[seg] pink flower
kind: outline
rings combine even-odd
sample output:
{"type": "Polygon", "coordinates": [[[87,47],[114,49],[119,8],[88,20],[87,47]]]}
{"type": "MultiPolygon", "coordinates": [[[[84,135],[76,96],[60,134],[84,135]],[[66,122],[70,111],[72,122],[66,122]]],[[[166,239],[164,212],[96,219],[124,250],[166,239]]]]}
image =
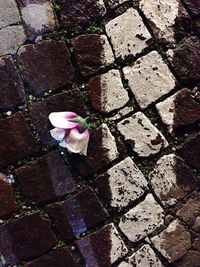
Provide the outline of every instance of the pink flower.
{"type": "Polygon", "coordinates": [[[89,132],[89,125],[87,122],[87,120],[77,115],[76,113],[72,112],[54,112],[49,115],[49,119],[51,123],[55,128],[50,131],[52,137],[58,141],[60,146],[68,149],[69,152],[74,153],[78,153],[82,155],[87,155],[87,151],[90,133],[89,132]]]}

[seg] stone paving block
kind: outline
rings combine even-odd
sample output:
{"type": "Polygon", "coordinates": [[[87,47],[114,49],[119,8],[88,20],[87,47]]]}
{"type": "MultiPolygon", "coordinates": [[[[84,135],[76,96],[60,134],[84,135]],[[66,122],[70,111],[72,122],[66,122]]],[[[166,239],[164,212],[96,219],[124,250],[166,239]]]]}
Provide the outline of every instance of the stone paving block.
{"type": "Polygon", "coordinates": [[[197,185],[196,179],[193,175],[191,169],[186,165],[182,159],[178,157],[174,154],[169,154],[171,155],[166,155],[160,158],[156,164],[155,168],[150,174],[149,179],[153,189],[155,193],[165,207],[173,205],[177,203],[177,201],[183,198],[192,191],[196,189],[197,185]]]}
{"type": "Polygon", "coordinates": [[[37,35],[43,34],[56,29],[57,27],[57,19],[55,13],[53,9],[52,2],[48,0],[18,0],[18,1],[20,8],[23,21],[24,21],[25,25],[26,32],[29,38],[29,39],[33,40],[37,35]]]}
{"type": "Polygon", "coordinates": [[[106,11],[105,6],[103,0],[59,0],[58,5],[59,3],[61,14],[61,19],[64,26],[64,27],[69,29],[72,28],[82,27],[87,25],[90,21],[93,21],[98,19],[102,17],[106,14],[106,11]]]}
{"type": "Polygon", "coordinates": [[[152,249],[149,245],[144,245],[142,247],[129,257],[128,256],[127,260],[122,262],[118,267],[157,267],[164,267],[152,249]]]}
{"type": "Polygon", "coordinates": [[[199,154],[200,148],[200,134],[197,134],[197,135],[193,137],[187,141],[183,144],[180,150],[180,154],[187,162],[191,167],[197,169],[199,172],[200,170],[200,152],[199,154]]]}
{"type": "Polygon", "coordinates": [[[24,80],[28,87],[35,95],[39,95],[43,92],[49,90],[54,90],[64,86],[72,83],[74,76],[74,70],[70,60],[70,56],[66,46],[63,41],[48,40],[34,44],[29,44],[21,47],[17,54],[17,60],[24,80]]]}
{"type": "Polygon", "coordinates": [[[23,84],[17,69],[15,65],[11,56],[0,57],[0,79],[1,83],[0,88],[0,109],[5,110],[11,109],[14,108],[20,104],[24,103],[26,98],[25,97],[24,89],[23,84]]]}
{"type": "Polygon", "coordinates": [[[145,200],[140,203],[135,207],[130,210],[124,215],[122,217],[120,220],[119,226],[122,231],[127,237],[130,241],[135,242],[142,240],[157,229],[164,224],[164,212],[160,205],[156,202],[153,196],[154,195],[148,194],[145,199],[145,200]]]}
{"type": "Polygon", "coordinates": [[[34,138],[21,112],[19,112],[7,118],[1,120],[0,123],[0,140],[2,140],[0,143],[0,167],[3,167],[10,164],[36,152],[37,148],[34,138]]]}
{"type": "Polygon", "coordinates": [[[116,109],[118,109],[124,106],[129,100],[128,92],[124,89],[121,78],[120,73],[118,70],[112,70],[104,74],[91,78],[87,87],[87,90],[90,98],[92,102],[93,107],[100,112],[104,113],[108,113],[116,109]]]}
{"type": "Polygon", "coordinates": [[[123,118],[125,116],[134,111],[134,107],[132,107],[127,106],[123,108],[116,113],[118,114],[116,114],[112,117],[109,119],[112,121],[118,120],[123,118]]]}
{"type": "Polygon", "coordinates": [[[106,200],[110,205],[112,207],[120,209],[126,206],[143,195],[146,190],[148,189],[147,182],[145,178],[142,173],[131,159],[132,158],[128,157],[110,169],[105,173],[97,178],[95,182],[98,188],[100,194],[102,198],[106,200]]]}
{"type": "Polygon", "coordinates": [[[26,38],[24,30],[22,26],[21,25],[18,25],[14,26],[9,26],[1,29],[0,32],[0,56],[2,56],[8,54],[15,54],[18,48],[25,42],[26,38]]]}
{"type": "Polygon", "coordinates": [[[84,157],[80,158],[80,156],[69,154],[70,159],[71,163],[76,170],[79,171],[80,176],[86,176],[90,175],[99,171],[105,167],[117,158],[119,154],[117,148],[115,140],[108,127],[106,124],[102,124],[101,126],[91,132],[90,139],[88,147],[88,152],[87,157],[84,157]]]}
{"type": "Polygon", "coordinates": [[[54,128],[53,127],[48,120],[49,113],[53,112],[72,111],[77,113],[79,115],[84,117],[86,116],[84,102],[83,103],[83,98],[79,90],[75,89],[67,91],[68,92],[58,94],[54,96],[52,96],[43,101],[38,102],[31,105],[29,107],[30,116],[41,138],[42,142],[42,144],[46,145],[50,144],[55,143],[55,141],[51,136],[49,131],[54,128]]]}
{"type": "Polygon", "coordinates": [[[187,12],[179,0],[163,0],[162,2],[159,0],[141,0],[139,6],[141,10],[145,16],[153,32],[155,37],[161,42],[165,44],[170,44],[180,40],[189,33],[192,29],[192,22],[187,12]]]}
{"type": "Polygon", "coordinates": [[[41,202],[54,199],[54,198],[64,196],[64,195],[75,191],[76,187],[71,173],[67,166],[62,159],[58,151],[52,151],[46,155],[24,166],[19,168],[15,171],[19,181],[20,187],[24,195],[29,201],[36,202],[41,202]]]}
{"type": "Polygon", "coordinates": [[[55,250],[41,257],[22,266],[25,267],[65,267],[63,266],[70,267],[78,267],[77,263],[76,263],[74,258],[70,251],[67,247],[62,247],[62,248],[55,250]]]}
{"type": "Polygon", "coordinates": [[[0,226],[0,241],[1,253],[5,260],[7,265],[12,265],[18,263],[19,261],[26,260],[39,256],[51,249],[56,242],[56,238],[51,229],[51,225],[50,220],[45,218],[39,213],[34,214],[25,216],[15,221],[0,226]]]}
{"type": "Polygon", "coordinates": [[[112,20],[105,26],[106,32],[112,43],[115,54],[117,58],[125,59],[128,56],[135,56],[140,53],[146,48],[147,48],[149,43],[151,39],[151,36],[146,27],[143,23],[142,19],[136,9],[130,8],[124,13],[116,18],[112,20]]]}
{"type": "Polygon", "coordinates": [[[90,188],[88,188],[75,195],[64,201],[52,204],[46,207],[46,211],[52,220],[55,224],[57,230],[61,236],[65,240],[69,240],[85,232],[92,227],[99,223],[103,222],[107,218],[107,214],[93,190],[90,188]]]}
{"type": "Polygon", "coordinates": [[[180,260],[176,262],[176,267],[199,267],[200,265],[200,252],[195,250],[189,250],[187,254],[180,260]]]}
{"type": "Polygon", "coordinates": [[[0,3],[0,28],[5,27],[9,25],[18,23],[21,20],[19,11],[16,4],[15,0],[8,0],[10,1],[5,0],[1,0],[0,3]]]}
{"type": "Polygon", "coordinates": [[[126,255],[128,251],[126,246],[122,239],[121,238],[114,224],[109,224],[100,229],[100,230],[80,239],[77,243],[82,255],[84,258],[87,267],[109,267],[117,260],[121,258],[126,255]]]}
{"type": "Polygon", "coordinates": [[[162,232],[158,235],[152,238],[151,239],[152,242],[156,249],[166,258],[171,262],[173,262],[179,259],[187,253],[187,250],[191,248],[190,235],[190,234],[183,226],[178,220],[175,220],[162,232]]]}
{"type": "Polygon", "coordinates": [[[128,66],[123,69],[125,77],[128,81],[130,88],[135,96],[136,99],[141,108],[143,109],[157,100],[161,97],[170,92],[175,87],[176,83],[175,77],[173,75],[170,71],[168,67],[164,62],[162,58],[157,51],[153,51],[148,54],[144,56],[137,60],[133,66],[128,66]]]}
{"type": "Polygon", "coordinates": [[[183,4],[184,2],[185,4],[186,5],[188,9],[191,14],[191,15],[195,16],[199,16],[200,14],[200,2],[197,0],[183,0],[183,4]]]}
{"type": "Polygon", "coordinates": [[[194,230],[198,232],[200,232],[200,205],[199,207],[200,194],[198,193],[197,195],[192,198],[190,198],[182,208],[177,212],[177,216],[194,230]]]}
{"type": "Polygon", "coordinates": [[[173,95],[165,100],[157,104],[156,107],[160,116],[162,120],[167,126],[169,130],[169,132],[175,131],[181,131],[181,129],[185,129],[189,126],[199,121],[200,119],[200,105],[195,97],[193,97],[191,90],[190,90],[186,88],[182,90],[181,90],[177,93],[173,95]]]}
{"type": "Polygon", "coordinates": [[[10,214],[18,210],[18,206],[15,200],[14,195],[13,189],[11,184],[9,184],[8,180],[5,174],[1,173],[0,174],[0,204],[1,202],[0,209],[0,218],[2,218],[2,217],[10,214]]]}
{"type": "Polygon", "coordinates": [[[83,76],[93,75],[101,69],[114,63],[114,56],[110,45],[106,36],[104,35],[91,34],[87,34],[85,35],[81,35],[75,38],[72,42],[76,58],[80,71],[83,76]]]}
{"type": "Polygon", "coordinates": [[[123,120],[117,124],[118,129],[125,139],[125,141],[131,145],[133,150],[140,156],[143,157],[147,157],[150,155],[158,153],[161,149],[167,147],[168,143],[164,137],[161,132],[158,131],[158,130],[142,112],[137,112],[131,116],[126,119],[123,120]]]}
{"type": "Polygon", "coordinates": [[[192,37],[187,39],[184,43],[177,48],[173,50],[168,50],[168,57],[174,70],[180,79],[182,81],[189,84],[192,82],[198,82],[200,79],[200,70],[198,66],[199,66],[200,62],[200,42],[198,38],[196,37],[192,37]]]}

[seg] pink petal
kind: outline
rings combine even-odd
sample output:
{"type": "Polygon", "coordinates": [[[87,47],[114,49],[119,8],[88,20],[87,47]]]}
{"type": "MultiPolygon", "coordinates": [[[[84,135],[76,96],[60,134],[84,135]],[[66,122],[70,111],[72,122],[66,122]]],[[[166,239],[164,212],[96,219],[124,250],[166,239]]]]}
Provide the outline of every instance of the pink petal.
{"type": "Polygon", "coordinates": [[[71,112],[54,112],[49,115],[49,119],[52,125],[57,128],[66,129],[71,129],[79,125],[79,123],[71,122],[68,120],[75,118],[79,116],[75,113],[71,112]]]}
{"type": "Polygon", "coordinates": [[[83,133],[79,133],[78,129],[76,128],[72,129],[71,129],[69,133],[66,137],[65,139],[67,143],[67,148],[69,152],[74,153],[78,153],[82,155],[87,155],[87,151],[89,139],[90,134],[88,130],[86,129],[83,133]]]}
{"type": "Polygon", "coordinates": [[[63,140],[66,134],[66,131],[63,129],[55,128],[51,130],[50,133],[53,138],[58,141],[59,141],[63,140]]]}

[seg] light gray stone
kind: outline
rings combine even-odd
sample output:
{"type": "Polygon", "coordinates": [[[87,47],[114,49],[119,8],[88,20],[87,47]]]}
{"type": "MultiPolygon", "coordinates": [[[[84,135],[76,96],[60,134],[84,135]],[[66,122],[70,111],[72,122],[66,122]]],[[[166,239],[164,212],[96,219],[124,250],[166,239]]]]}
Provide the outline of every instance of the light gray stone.
{"type": "Polygon", "coordinates": [[[128,2],[130,0],[107,0],[108,5],[112,8],[115,8],[119,6],[124,3],[128,2]]]}
{"type": "Polygon", "coordinates": [[[158,235],[150,239],[158,251],[166,258],[171,262],[173,262],[179,259],[187,253],[188,249],[191,249],[190,233],[186,231],[186,229],[180,223],[178,220],[175,220],[162,232],[158,235]]]}
{"type": "Polygon", "coordinates": [[[119,226],[122,231],[127,237],[130,241],[135,242],[136,242],[143,239],[153,232],[161,226],[163,225],[164,221],[164,212],[160,205],[155,201],[154,197],[150,194],[148,194],[143,202],[142,202],[125,214],[120,220],[119,226]]]}
{"type": "Polygon", "coordinates": [[[126,12],[114,19],[109,22],[105,27],[107,34],[110,39],[113,46],[116,57],[124,59],[126,57],[130,55],[135,56],[140,53],[146,48],[148,47],[148,43],[151,38],[151,36],[146,27],[143,23],[142,19],[136,10],[130,7],[126,12]]]}
{"type": "Polygon", "coordinates": [[[112,117],[109,119],[112,121],[114,121],[122,118],[135,110],[134,109],[133,107],[126,106],[128,107],[125,107],[117,112],[117,114],[116,114],[112,117]]]}
{"type": "Polygon", "coordinates": [[[0,56],[8,54],[15,54],[19,46],[23,44],[26,38],[23,27],[21,26],[7,26],[9,27],[2,28],[0,31],[0,56]]]}
{"type": "Polygon", "coordinates": [[[8,26],[12,24],[15,24],[21,21],[20,14],[16,4],[15,0],[0,0],[0,28],[8,26]]]}
{"type": "Polygon", "coordinates": [[[164,62],[162,58],[157,51],[153,51],[148,54],[138,59],[132,67],[128,66],[123,69],[125,77],[128,81],[130,87],[137,101],[141,108],[145,108],[157,100],[161,97],[170,92],[175,86],[175,78],[170,71],[168,67],[164,62]]]}
{"type": "Polygon", "coordinates": [[[143,157],[147,157],[150,155],[158,153],[161,149],[167,147],[168,143],[162,133],[158,131],[158,130],[142,112],[137,112],[131,116],[126,119],[125,119],[117,124],[118,129],[120,132],[124,137],[127,142],[131,144],[132,148],[139,156],[143,157]]]}
{"type": "Polygon", "coordinates": [[[118,109],[122,107],[129,101],[129,97],[127,92],[124,88],[122,83],[120,74],[118,70],[112,70],[104,74],[91,78],[88,85],[87,89],[94,108],[103,113],[108,113],[116,109],[118,109]]]}
{"type": "Polygon", "coordinates": [[[122,262],[118,267],[157,267],[164,267],[158,258],[155,254],[152,248],[148,245],[144,245],[137,251],[134,254],[127,258],[127,261],[122,262]]]}

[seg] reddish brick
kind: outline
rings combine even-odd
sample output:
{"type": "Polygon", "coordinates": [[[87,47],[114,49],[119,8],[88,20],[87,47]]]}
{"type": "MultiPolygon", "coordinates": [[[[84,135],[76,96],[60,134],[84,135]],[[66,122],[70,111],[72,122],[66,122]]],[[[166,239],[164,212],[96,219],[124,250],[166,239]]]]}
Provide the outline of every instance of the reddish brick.
{"type": "Polygon", "coordinates": [[[22,81],[18,73],[12,58],[11,56],[7,56],[0,58],[0,79],[1,83],[0,88],[0,109],[5,110],[11,109],[16,107],[16,106],[25,102],[25,94],[23,89],[24,89],[22,81]]]}
{"type": "Polygon", "coordinates": [[[75,191],[76,187],[69,169],[64,162],[57,151],[54,151],[35,161],[30,162],[29,164],[16,170],[16,174],[19,180],[20,186],[25,197],[29,200],[35,202],[41,202],[53,199],[75,191]]]}
{"type": "Polygon", "coordinates": [[[103,3],[103,1],[97,0],[59,0],[58,2],[60,6],[61,14],[61,19],[63,24],[66,28],[77,27],[85,26],[90,20],[92,21],[96,20],[101,17],[105,14],[105,7],[103,3]]]}
{"type": "Polygon", "coordinates": [[[57,89],[68,84],[71,84],[74,76],[74,71],[70,60],[70,56],[66,46],[64,42],[62,41],[49,40],[47,41],[40,42],[34,45],[30,44],[21,47],[18,52],[17,57],[18,63],[23,77],[25,82],[31,91],[36,95],[40,95],[41,93],[50,89],[52,90],[57,89]]]}
{"type": "Polygon", "coordinates": [[[55,235],[53,233],[51,229],[51,225],[49,220],[45,218],[39,213],[36,213],[31,215],[25,216],[17,220],[7,224],[0,226],[0,242],[1,252],[7,264],[15,264],[22,260],[27,260],[41,255],[46,252],[53,247],[56,241],[55,235]]]}
{"type": "Polygon", "coordinates": [[[18,208],[18,206],[16,202],[15,203],[14,195],[12,187],[13,186],[9,184],[7,179],[5,175],[2,173],[0,173],[0,217],[2,217],[16,211],[18,208]]]}
{"type": "Polygon", "coordinates": [[[37,148],[34,138],[22,114],[22,113],[19,112],[7,118],[1,120],[0,123],[0,141],[1,139],[0,146],[0,167],[8,165],[27,156],[36,152],[37,148]]]}
{"type": "Polygon", "coordinates": [[[57,94],[56,96],[52,96],[41,102],[38,102],[30,106],[29,111],[30,111],[30,115],[39,133],[42,140],[42,143],[46,145],[53,143],[55,143],[55,141],[51,136],[49,132],[53,127],[50,123],[48,119],[49,114],[52,112],[71,111],[75,112],[79,115],[82,116],[86,116],[84,103],[83,100],[82,96],[79,90],[75,89],[71,90],[64,93],[57,94]]]}
{"type": "Polygon", "coordinates": [[[103,208],[99,200],[91,188],[87,188],[78,194],[72,197],[67,200],[50,205],[46,207],[47,212],[54,222],[57,229],[60,234],[65,240],[69,240],[82,233],[87,231],[88,229],[105,220],[107,216],[106,212],[103,208]]]}
{"type": "Polygon", "coordinates": [[[49,253],[40,258],[28,263],[22,266],[27,267],[66,267],[78,267],[77,263],[76,263],[74,258],[68,248],[64,247],[49,253]]]}

